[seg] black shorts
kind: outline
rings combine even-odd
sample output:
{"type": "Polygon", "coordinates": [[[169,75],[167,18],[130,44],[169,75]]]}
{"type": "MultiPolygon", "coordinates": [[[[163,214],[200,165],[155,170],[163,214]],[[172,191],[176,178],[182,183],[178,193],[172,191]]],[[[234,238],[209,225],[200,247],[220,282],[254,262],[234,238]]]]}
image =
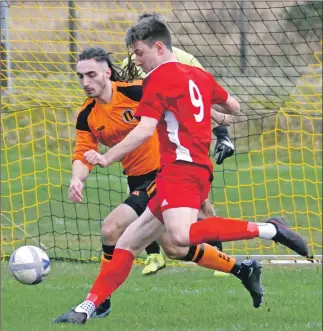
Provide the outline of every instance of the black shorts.
{"type": "Polygon", "coordinates": [[[154,196],[155,192],[155,183],[154,181],[158,170],[156,170],[151,172],[144,175],[136,176],[128,176],[128,185],[130,190],[130,194],[124,202],[124,203],[133,208],[139,217],[142,214],[146,208],[150,199],[154,196]]]}

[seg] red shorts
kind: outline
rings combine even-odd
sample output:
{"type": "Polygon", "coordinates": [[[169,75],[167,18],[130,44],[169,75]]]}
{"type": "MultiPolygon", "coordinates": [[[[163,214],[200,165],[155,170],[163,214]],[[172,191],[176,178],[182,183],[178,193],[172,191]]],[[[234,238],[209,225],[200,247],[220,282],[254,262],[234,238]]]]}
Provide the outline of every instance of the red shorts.
{"type": "Polygon", "coordinates": [[[163,167],[156,177],[156,195],[149,201],[148,206],[151,212],[160,220],[162,220],[162,212],[170,208],[188,207],[199,210],[202,204],[208,197],[212,180],[210,172],[207,168],[195,164],[191,164],[184,162],[178,162],[173,164],[169,164],[163,167]]]}

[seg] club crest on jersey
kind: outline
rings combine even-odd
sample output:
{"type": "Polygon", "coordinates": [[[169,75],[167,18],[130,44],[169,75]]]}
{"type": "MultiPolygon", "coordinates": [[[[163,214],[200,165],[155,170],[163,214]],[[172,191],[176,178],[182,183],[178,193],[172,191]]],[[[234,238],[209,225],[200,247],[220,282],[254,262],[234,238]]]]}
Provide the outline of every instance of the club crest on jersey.
{"type": "Polygon", "coordinates": [[[133,112],[131,109],[127,109],[122,113],[122,117],[125,122],[129,123],[134,121],[135,119],[133,112]]]}

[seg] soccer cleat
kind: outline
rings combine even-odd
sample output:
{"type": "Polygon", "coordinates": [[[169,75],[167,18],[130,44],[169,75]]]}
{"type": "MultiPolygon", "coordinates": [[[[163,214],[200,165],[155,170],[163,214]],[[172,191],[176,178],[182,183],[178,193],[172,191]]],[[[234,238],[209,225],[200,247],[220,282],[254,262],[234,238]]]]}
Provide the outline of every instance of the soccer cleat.
{"type": "Polygon", "coordinates": [[[217,138],[217,140],[214,151],[214,157],[218,165],[222,164],[225,159],[232,156],[234,153],[235,149],[233,144],[229,138],[228,131],[225,127],[221,126],[217,126],[219,127],[215,127],[212,131],[215,135],[217,138]]]}
{"type": "Polygon", "coordinates": [[[59,316],[52,321],[53,323],[57,324],[61,323],[76,324],[85,324],[87,320],[87,316],[86,313],[80,312],[75,312],[75,310],[73,309],[68,312],[59,316]]]}
{"type": "Polygon", "coordinates": [[[241,264],[238,276],[241,279],[242,283],[249,292],[252,298],[254,308],[259,308],[263,300],[262,300],[264,292],[263,293],[263,288],[261,284],[261,269],[262,267],[259,262],[252,260],[244,260],[241,264]]]}
{"type": "Polygon", "coordinates": [[[166,267],[166,264],[164,259],[162,255],[160,254],[149,254],[146,259],[145,262],[145,266],[142,272],[143,275],[152,275],[156,273],[157,271],[162,269],[166,267]]]}
{"type": "Polygon", "coordinates": [[[300,237],[297,233],[289,229],[285,220],[281,217],[274,217],[276,218],[271,218],[265,223],[270,223],[274,225],[276,227],[277,233],[272,239],[272,240],[285,246],[296,252],[300,255],[306,257],[308,257],[309,253],[308,251],[308,247],[304,239],[300,237]]]}
{"type": "Polygon", "coordinates": [[[111,297],[109,297],[100,305],[96,309],[92,315],[91,318],[100,318],[107,317],[111,311],[111,297]]]}

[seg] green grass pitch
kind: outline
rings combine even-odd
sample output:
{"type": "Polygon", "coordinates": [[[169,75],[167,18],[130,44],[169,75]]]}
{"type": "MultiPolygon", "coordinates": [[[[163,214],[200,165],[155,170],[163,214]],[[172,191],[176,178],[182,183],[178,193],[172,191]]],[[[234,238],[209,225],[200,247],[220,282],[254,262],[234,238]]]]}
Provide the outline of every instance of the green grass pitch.
{"type": "Polygon", "coordinates": [[[99,266],[97,263],[70,263],[53,261],[51,274],[43,283],[33,286],[22,285],[10,276],[8,270],[8,263],[2,263],[2,329],[6,331],[15,331],[19,330],[38,331],[82,330],[97,331],[107,330],[116,331],[205,331],[209,330],[220,331],[247,331],[251,330],[274,331],[289,331],[322,330],[322,266],[264,266],[262,279],[265,290],[264,304],[260,309],[254,309],[249,294],[234,276],[224,277],[214,277],[212,271],[191,266],[177,267],[169,266],[164,270],[151,277],[141,276],[141,266],[135,266],[127,281],[114,294],[112,300],[112,312],[108,318],[90,320],[85,326],[69,325],[54,325],[50,323],[53,318],[79,303],[83,300],[97,274],[99,266]]]}

